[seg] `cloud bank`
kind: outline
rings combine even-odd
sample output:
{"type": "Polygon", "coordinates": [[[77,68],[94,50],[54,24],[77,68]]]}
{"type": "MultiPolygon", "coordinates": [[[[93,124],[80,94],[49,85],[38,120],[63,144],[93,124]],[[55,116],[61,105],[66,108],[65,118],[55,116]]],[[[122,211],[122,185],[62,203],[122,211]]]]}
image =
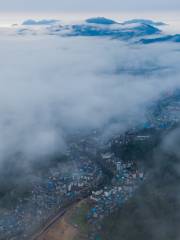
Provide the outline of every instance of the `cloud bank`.
{"type": "Polygon", "coordinates": [[[179,61],[178,44],[166,44],[149,46],[129,45],[117,40],[91,38],[63,38],[51,36],[8,36],[0,38],[0,49],[1,53],[0,64],[0,164],[16,153],[21,152],[26,159],[39,159],[64,150],[66,143],[66,136],[78,130],[82,132],[97,128],[103,129],[104,135],[123,130],[136,123],[143,121],[146,107],[149,103],[156,99],[164,92],[179,86],[179,61]]]}

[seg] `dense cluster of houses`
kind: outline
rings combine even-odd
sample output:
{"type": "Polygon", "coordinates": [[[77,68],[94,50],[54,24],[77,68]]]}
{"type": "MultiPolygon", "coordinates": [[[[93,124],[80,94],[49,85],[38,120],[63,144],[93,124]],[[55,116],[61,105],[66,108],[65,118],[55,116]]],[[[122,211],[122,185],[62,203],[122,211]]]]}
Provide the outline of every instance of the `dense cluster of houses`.
{"type": "MultiPolygon", "coordinates": [[[[86,156],[83,158],[81,153],[76,163],[73,170],[68,173],[63,173],[61,169],[49,169],[49,175],[42,179],[41,182],[36,182],[32,183],[32,190],[30,194],[24,198],[20,198],[15,208],[5,212],[1,214],[0,223],[0,230],[1,234],[0,239],[7,239],[12,240],[21,238],[22,240],[27,238],[31,231],[46,222],[52,216],[57,213],[57,211],[81,198],[86,197],[91,191],[93,189],[101,183],[103,179],[103,175],[102,171],[98,165],[93,161],[86,156]]],[[[72,161],[69,162],[72,164],[72,161]]]]}
{"type": "Polygon", "coordinates": [[[97,191],[92,191],[90,198],[92,206],[90,210],[87,215],[87,219],[90,224],[92,224],[92,230],[91,234],[90,239],[96,239],[96,234],[101,227],[101,222],[104,218],[108,216],[114,212],[119,208],[130,198],[141,183],[145,177],[143,171],[139,170],[133,161],[124,162],[120,159],[116,158],[113,154],[107,153],[102,155],[103,161],[111,162],[112,168],[115,164],[115,169],[113,167],[114,175],[110,183],[101,189],[97,191]]]}

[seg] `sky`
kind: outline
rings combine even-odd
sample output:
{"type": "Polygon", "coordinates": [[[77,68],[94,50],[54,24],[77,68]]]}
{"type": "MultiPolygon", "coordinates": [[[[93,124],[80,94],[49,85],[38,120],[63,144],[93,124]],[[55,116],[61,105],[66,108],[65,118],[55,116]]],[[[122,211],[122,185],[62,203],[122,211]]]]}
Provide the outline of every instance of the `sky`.
{"type": "Polygon", "coordinates": [[[81,20],[93,16],[102,16],[106,17],[113,18],[120,21],[125,20],[132,18],[152,18],[158,20],[165,21],[169,23],[172,21],[180,21],[179,13],[180,7],[180,0],[153,0],[149,1],[145,0],[5,0],[7,1],[0,0],[0,26],[6,26],[13,23],[19,23],[23,21],[28,18],[34,18],[38,19],[43,18],[54,18],[63,20],[68,21],[81,20]]]}
{"type": "Polygon", "coordinates": [[[104,12],[111,11],[111,12],[116,11],[159,11],[180,10],[180,0],[150,0],[152,1],[146,0],[107,0],[51,0],[5,0],[7,1],[0,0],[0,7],[1,11],[9,12],[13,11],[14,12],[31,11],[44,12],[42,11],[49,12],[57,11],[64,12],[79,12],[100,11],[104,12]]]}

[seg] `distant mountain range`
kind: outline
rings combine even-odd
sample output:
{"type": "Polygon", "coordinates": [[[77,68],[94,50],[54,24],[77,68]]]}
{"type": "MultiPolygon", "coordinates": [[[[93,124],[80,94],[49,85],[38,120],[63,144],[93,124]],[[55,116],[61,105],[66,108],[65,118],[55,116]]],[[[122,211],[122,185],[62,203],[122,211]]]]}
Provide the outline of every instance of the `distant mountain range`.
{"type": "Polygon", "coordinates": [[[37,21],[32,19],[30,19],[25,21],[21,24],[25,26],[40,25],[49,25],[54,24],[60,21],[52,19],[48,20],[45,19],[37,21]]]}
{"type": "Polygon", "coordinates": [[[167,35],[156,38],[142,39],[141,38],[140,43],[146,44],[165,42],[170,42],[168,41],[173,42],[175,42],[180,43],[180,34],[175,34],[177,35],[167,35]]]}
{"type": "Polygon", "coordinates": [[[162,26],[167,25],[165,23],[161,22],[155,22],[151,20],[145,19],[131,19],[133,20],[129,20],[122,23],[125,24],[140,23],[149,25],[158,26],[162,26]]]}
{"type": "Polygon", "coordinates": [[[128,39],[135,37],[150,35],[155,34],[160,34],[161,32],[159,29],[152,24],[151,25],[146,23],[145,24],[146,20],[139,21],[132,20],[133,22],[129,23],[125,23],[125,22],[121,23],[103,17],[99,17],[95,18],[91,18],[84,21],[83,23],[70,25],[62,26],[60,28],[56,27],[54,30],[53,26],[50,30],[51,34],[55,34],[60,33],[64,29],[69,31],[70,32],[65,34],[72,36],[103,36],[101,37],[107,36],[115,38],[128,39]]]}
{"type": "Polygon", "coordinates": [[[172,35],[167,35],[163,34],[161,27],[165,26],[166,24],[162,22],[156,22],[151,20],[145,19],[134,19],[122,22],[121,23],[108,18],[100,17],[95,18],[90,18],[80,23],[76,24],[63,24],[58,20],[52,19],[34,20],[30,19],[23,22],[22,24],[23,28],[17,30],[18,34],[38,34],[34,28],[33,30],[33,26],[42,26],[45,30],[46,34],[52,35],[65,36],[76,36],[99,37],[107,37],[119,39],[124,40],[131,40],[137,43],[142,44],[149,44],[161,42],[180,42],[180,34],[172,35]]]}

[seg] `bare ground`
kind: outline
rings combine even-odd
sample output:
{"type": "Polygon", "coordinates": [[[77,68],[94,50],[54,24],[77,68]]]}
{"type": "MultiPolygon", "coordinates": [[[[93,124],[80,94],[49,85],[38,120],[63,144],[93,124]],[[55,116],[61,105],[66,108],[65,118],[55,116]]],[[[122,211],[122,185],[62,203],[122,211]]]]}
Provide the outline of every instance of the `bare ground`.
{"type": "Polygon", "coordinates": [[[85,234],[87,226],[84,220],[84,212],[88,206],[86,200],[84,200],[80,202],[71,207],[65,214],[54,222],[55,223],[45,231],[38,237],[37,236],[36,240],[80,240],[85,240],[86,238],[86,234],[85,234]]]}

